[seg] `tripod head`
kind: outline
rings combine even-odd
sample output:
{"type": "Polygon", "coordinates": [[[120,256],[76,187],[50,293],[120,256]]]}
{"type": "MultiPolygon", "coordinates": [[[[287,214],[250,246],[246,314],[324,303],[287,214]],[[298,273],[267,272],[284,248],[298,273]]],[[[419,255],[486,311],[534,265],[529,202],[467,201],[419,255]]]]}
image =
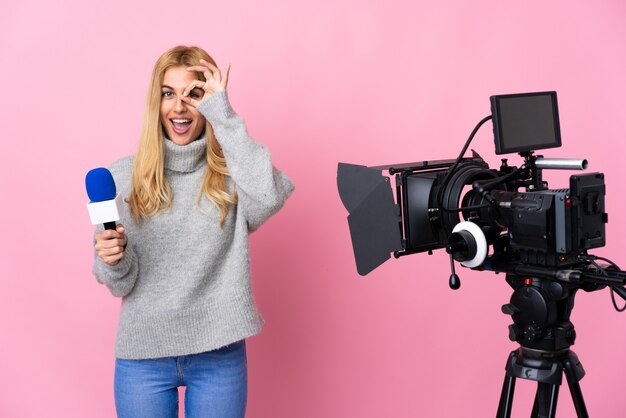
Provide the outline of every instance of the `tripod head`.
{"type": "Polygon", "coordinates": [[[596,261],[600,258],[586,254],[579,264],[566,269],[503,264],[496,262],[486,264],[494,270],[507,273],[506,280],[514,290],[510,302],[502,306],[502,312],[512,317],[513,323],[509,327],[509,338],[525,348],[550,352],[555,352],[568,349],[575,342],[576,332],[569,318],[574,306],[574,298],[579,289],[590,292],[600,290],[608,286],[613,291],[626,301],[626,290],[624,286],[626,279],[626,272],[619,270],[613,262],[610,266],[602,266],[596,261]]]}
{"type": "Polygon", "coordinates": [[[509,340],[519,343],[523,347],[543,351],[554,352],[567,349],[575,343],[576,333],[573,325],[570,321],[570,315],[574,306],[574,297],[580,286],[542,279],[508,274],[506,280],[514,290],[510,302],[502,306],[502,313],[512,316],[513,324],[509,325],[509,340]]]}

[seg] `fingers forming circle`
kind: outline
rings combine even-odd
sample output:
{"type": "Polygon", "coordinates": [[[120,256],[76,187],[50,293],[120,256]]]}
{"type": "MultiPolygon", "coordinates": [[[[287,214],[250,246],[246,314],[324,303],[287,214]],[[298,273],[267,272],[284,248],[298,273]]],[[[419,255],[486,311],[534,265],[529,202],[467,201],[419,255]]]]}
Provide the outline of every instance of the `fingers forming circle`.
{"type": "Polygon", "coordinates": [[[187,67],[188,72],[189,71],[194,71],[203,73],[203,74],[207,80],[209,80],[215,78],[215,76],[211,69],[211,68],[206,65],[199,65],[195,66],[187,67]]]}
{"type": "Polygon", "coordinates": [[[193,80],[185,89],[183,93],[183,97],[188,97],[189,94],[194,88],[198,87],[206,91],[206,82],[199,80],[193,80]]]}

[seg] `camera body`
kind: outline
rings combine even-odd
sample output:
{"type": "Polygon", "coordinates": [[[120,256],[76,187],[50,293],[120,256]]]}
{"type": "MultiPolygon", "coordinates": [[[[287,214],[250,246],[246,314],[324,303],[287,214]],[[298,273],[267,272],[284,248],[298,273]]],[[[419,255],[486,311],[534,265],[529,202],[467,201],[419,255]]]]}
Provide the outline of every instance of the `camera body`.
{"type": "Polygon", "coordinates": [[[603,173],[570,175],[569,188],[549,189],[542,172],[547,169],[563,169],[582,170],[587,168],[587,161],[580,159],[550,159],[535,155],[535,150],[560,147],[561,141],[556,91],[494,96],[490,98],[492,115],[482,120],[472,134],[461,154],[456,160],[442,160],[368,167],[339,163],[338,174],[339,193],[350,214],[348,218],[358,271],[363,276],[388,259],[391,253],[396,257],[444,248],[465,266],[481,268],[484,260],[468,261],[475,252],[475,247],[493,246],[489,259],[498,263],[521,264],[559,268],[577,263],[587,250],[605,246],[605,223],[609,220],[605,210],[605,186],[603,173]],[[509,166],[505,158],[498,169],[492,169],[475,151],[469,159],[462,157],[478,128],[489,119],[493,120],[496,154],[517,153],[524,159],[519,167],[509,166]],[[383,170],[395,177],[396,202],[391,192],[388,178],[382,175],[383,170]],[[465,230],[458,232],[459,224],[470,222],[479,227],[480,232],[465,230]]]}
{"type": "Polygon", "coordinates": [[[460,163],[446,185],[445,180],[449,170],[441,167],[441,162],[429,161],[396,175],[397,194],[401,206],[403,235],[402,248],[395,255],[424,252],[446,247],[455,226],[463,220],[473,222],[482,228],[488,243],[494,245],[494,256],[508,261],[543,266],[561,267],[578,262],[579,256],[587,250],[605,246],[605,223],[609,220],[605,210],[605,187],[603,174],[597,173],[570,176],[569,188],[551,190],[542,182],[543,189],[537,190],[532,179],[517,179],[502,183],[495,190],[478,192],[481,181],[502,178],[516,169],[505,164],[498,170],[491,170],[479,155],[460,163]],[[443,195],[443,205],[438,207],[439,195],[443,195]],[[463,194],[464,188],[479,184],[463,194]],[[520,192],[521,184],[526,184],[527,189],[520,192]],[[460,211],[448,211],[449,208],[460,208],[460,211]]]}

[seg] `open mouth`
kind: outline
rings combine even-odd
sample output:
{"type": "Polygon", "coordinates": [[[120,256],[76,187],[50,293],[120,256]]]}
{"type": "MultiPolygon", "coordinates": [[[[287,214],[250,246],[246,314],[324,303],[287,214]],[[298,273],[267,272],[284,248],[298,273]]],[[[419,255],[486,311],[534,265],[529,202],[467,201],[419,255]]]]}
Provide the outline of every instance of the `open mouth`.
{"type": "Polygon", "coordinates": [[[187,132],[190,128],[192,120],[190,119],[170,119],[171,124],[173,129],[175,133],[179,134],[183,134],[187,132]]]}

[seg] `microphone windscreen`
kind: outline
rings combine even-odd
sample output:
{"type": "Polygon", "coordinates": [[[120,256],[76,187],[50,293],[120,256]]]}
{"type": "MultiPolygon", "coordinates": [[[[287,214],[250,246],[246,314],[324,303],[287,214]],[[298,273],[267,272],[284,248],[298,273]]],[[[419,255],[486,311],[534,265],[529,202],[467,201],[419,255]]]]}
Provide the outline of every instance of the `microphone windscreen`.
{"type": "Polygon", "coordinates": [[[86,188],[88,196],[91,202],[100,202],[115,199],[117,193],[116,190],[116,186],[111,172],[105,168],[96,168],[91,170],[87,173],[85,181],[86,183],[86,188]]]}

